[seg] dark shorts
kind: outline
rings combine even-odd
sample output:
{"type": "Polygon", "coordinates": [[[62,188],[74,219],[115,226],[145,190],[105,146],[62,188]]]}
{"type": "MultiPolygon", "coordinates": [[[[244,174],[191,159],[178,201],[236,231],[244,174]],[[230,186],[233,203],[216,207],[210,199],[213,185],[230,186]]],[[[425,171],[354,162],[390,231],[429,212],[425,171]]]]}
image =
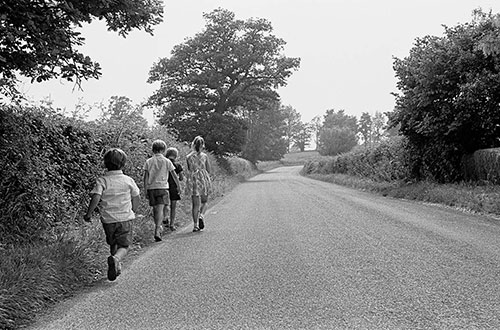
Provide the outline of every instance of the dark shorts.
{"type": "Polygon", "coordinates": [[[170,201],[176,201],[181,199],[179,192],[177,188],[169,188],[169,197],[170,201]]]}
{"type": "Polygon", "coordinates": [[[207,203],[208,201],[208,195],[201,195],[200,198],[201,203],[207,203]]]}
{"type": "Polygon", "coordinates": [[[107,223],[103,223],[103,226],[106,238],[106,242],[111,246],[116,245],[119,247],[125,247],[123,248],[129,247],[132,243],[132,221],[123,221],[125,222],[107,223]]]}
{"type": "Polygon", "coordinates": [[[168,205],[169,203],[169,191],[166,189],[148,189],[147,192],[149,203],[150,206],[161,205],[168,205]]]}

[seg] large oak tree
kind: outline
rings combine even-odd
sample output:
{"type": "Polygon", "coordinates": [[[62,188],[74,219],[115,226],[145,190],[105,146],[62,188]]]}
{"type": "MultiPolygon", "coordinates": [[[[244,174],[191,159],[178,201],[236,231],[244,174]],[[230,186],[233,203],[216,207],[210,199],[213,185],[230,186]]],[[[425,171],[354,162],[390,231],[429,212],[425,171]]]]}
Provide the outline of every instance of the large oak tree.
{"type": "Polygon", "coordinates": [[[253,19],[243,20],[235,19],[234,13],[220,8],[204,15],[206,25],[203,31],[174,47],[170,57],[161,59],[153,65],[148,82],[159,82],[159,87],[149,99],[149,103],[157,107],[160,123],[177,130],[180,140],[191,140],[195,135],[202,134],[206,139],[208,148],[219,154],[240,152],[245,142],[246,123],[238,114],[239,107],[265,100],[271,101],[280,99],[275,89],[286,84],[287,78],[299,67],[300,59],[287,57],[282,54],[285,41],[273,35],[271,23],[264,19],[253,19]]]}

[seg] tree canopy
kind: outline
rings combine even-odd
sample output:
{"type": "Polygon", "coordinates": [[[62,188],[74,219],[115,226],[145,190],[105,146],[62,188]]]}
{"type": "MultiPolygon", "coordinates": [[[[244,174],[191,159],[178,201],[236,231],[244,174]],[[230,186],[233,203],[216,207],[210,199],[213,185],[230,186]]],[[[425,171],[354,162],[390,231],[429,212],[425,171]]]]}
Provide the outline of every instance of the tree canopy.
{"type": "Polygon", "coordinates": [[[58,77],[71,81],[75,80],[78,85],[82,79],[97,78],[101,75],[99,64],[76,49],[84,43],[84,38],[76,29],[84,23],[89,23],[96,19],[106,21],[109,30],[114,31],[125,37],[132,29],[142,29],[151,34],[153,26],[161,22],[163,13],[163,4],[161,0],[88,0],[84,1],[72,0],[8,0],[0,2],[0,79],[1,93],[8,95],[15,95],[16,74],[20,74],[38,82],[58,77]]]}
{"type": "Polygon", "coordinates": [[[318,149],[321,155],[335,155],[350,151],[353,147],[357,145],[357,121],[356,117],[345,114],[344,110],[335,111],[334,108],[326,111],[324,116],[323,125],[320,131],[318,149]]]}
{"type": "Polygon", "coordinates": [[[242,109],[244,119],[247,124],[246,141],[241,154],[242,157],[249,160],[254,163],[259,161],[274,160],[279,160],[287,153],[286,122],[286,118],[287,114],[284,107],[278,101],[274,101],[250,105],[242,109]]]}
{"type": "Polygon", "coordinates": [[[203,31],[174,47],[170,58],[164,58],[155,63],[150,71],[149,83],[159,82],[160,86],[150,98],[149,103],[159,109],[157,113],[160,117],[160,123],[176,129],[181,140],[190,140],[196,135],[201,134],[206,137],[207,147],[220,153],[230,153],[239,152],[244,144],[244,139],[229,148],[229,142],[235,141],[231,136],[222,133],[241,130],[237,137],[244,135],[246,124],[238,115],[239,107],[255,104],[264,100],[271,101],[279,99],[275,89],[286,84],[287,78],[299,67],[300,59],[285,57],[282,53],[285,41],[273,35],[271,23],[264,19],[237,20],[232,12],[220,8],[204,15],[206,25],[203,31]],[[201,123],[217,116],[217,121],[211,120],[213,125],[202,127],[201,123]],[[226,124],[222,127],[219,120],[223,120],[226,124]],[[215,132],[219,135],[216,139],[215,132]]]}
{"type": "Polygon", "coordinates": [[[396,95],[396,107],[390,118],[392,126],[400,125],[400,132],[409,139],[413,157],[414,174],[418,176],[430,176],[440,181],[452,181],[460,178],[460,160],[463,155],[479,149],[500,146],[500,54],[499,49],[492,44],[492,40],[496,40],[496,46],[500,41],[500,30],[499,17],[479,10],[474,12],[474,18],[471,23],[461,24],[451,28],[445,26],[445,32],[443,37],[429,36],[417,39],[407,58],[394,60],[394,67],[398,81],[397,85],[400,93],[396,95]]]}

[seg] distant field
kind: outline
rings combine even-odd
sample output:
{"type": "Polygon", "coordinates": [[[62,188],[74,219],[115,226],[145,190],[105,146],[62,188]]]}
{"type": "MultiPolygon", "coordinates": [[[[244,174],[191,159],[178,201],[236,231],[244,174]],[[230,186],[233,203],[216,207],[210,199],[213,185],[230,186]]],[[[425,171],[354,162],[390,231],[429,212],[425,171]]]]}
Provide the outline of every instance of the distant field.
{"type": "Polygon", "coordinates": [[[272,161],[258,162],[257,166],[259,170],[266,171],[277,167],[284,166],[296,166],[303,165],[309,160],[325,157],[320,155],[317,151],[313,150],[308,151],[300,152],[293,152],[285,155],[281,160],[277,161],[272,161]]]}
{"type": "Polygon", "coordinates": [[[295,152],[287,154],[281,159],[281,163],[284,165],[303,165],[309,160],[316,159],[322,157],[318,152],[314,150],[310,150],[310,151],[299,152],[295,152]]]}

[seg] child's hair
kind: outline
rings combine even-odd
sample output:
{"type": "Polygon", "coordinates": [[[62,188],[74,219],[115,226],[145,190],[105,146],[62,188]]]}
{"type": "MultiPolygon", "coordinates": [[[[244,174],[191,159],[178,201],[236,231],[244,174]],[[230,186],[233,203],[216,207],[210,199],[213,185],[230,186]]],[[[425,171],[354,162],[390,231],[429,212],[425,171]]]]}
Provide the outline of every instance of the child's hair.
{"type": "Polygon", "coordinates": [[[127,156],[125,152],[122,150],[118,148],[114,148],[110,149],[105,153],[103,157],[105,166],[109,171],[117,170],[121,170],[125,165],[127,160],[127,156]]]}
{"type": "Polygon", "coordinates": [[[204,143],[204,139],[200,136],[196,136],[193,141],[192,143],[192,147],[195,151],[200,152],[202,147],[204,147],[205,141],[204,143]]]}
{"type": "Polygon", "coordinates": [[[164,151],[165,151],[166,147],[166,143],[162,140],[158,139],[159,140],[155,140],[152,145],[152,149],[153,153],[158,154],[156,153],[160,153],[164,151]]]}
{"type": "Polygon", "coordinates": [[[172,156],[174,156],[176,158],[178,155],[178,150],[174,147],[169,147],[166,151],[166,157],[169,158],[172,156]]]}

